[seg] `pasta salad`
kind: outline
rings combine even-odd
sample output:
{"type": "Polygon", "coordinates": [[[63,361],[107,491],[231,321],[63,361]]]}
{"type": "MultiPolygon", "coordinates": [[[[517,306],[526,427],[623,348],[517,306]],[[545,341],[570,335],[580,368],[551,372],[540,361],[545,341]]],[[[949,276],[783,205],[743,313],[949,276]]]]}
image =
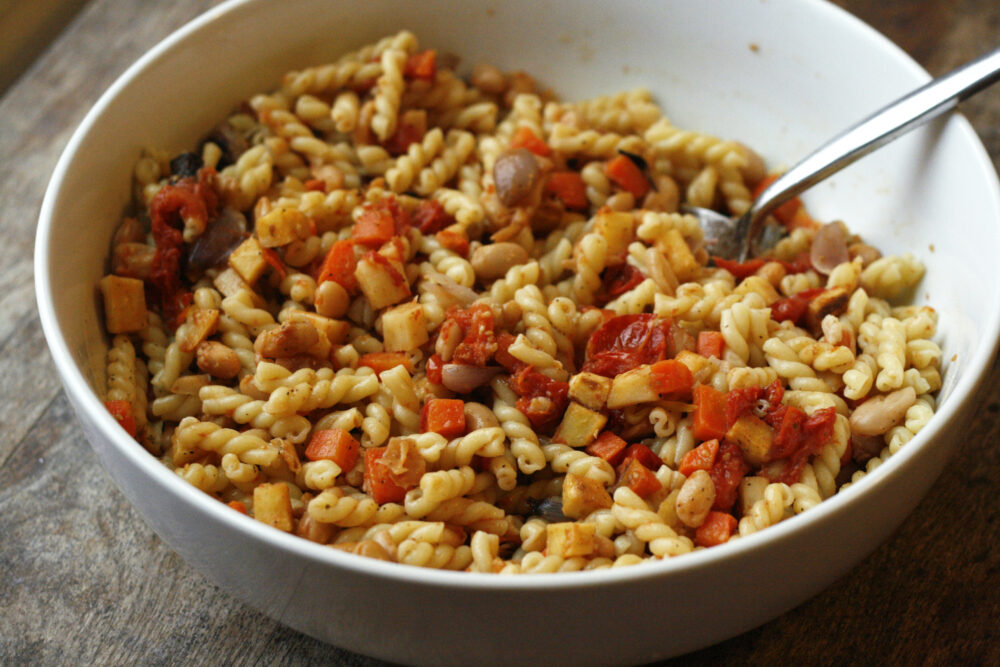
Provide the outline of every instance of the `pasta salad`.
{"type": "Polygon", "coordinates": [[[673,556],[739,539],[809,509],[868,473],[912,438],[931,419],[941,378],[933,308],[892,304],[922,278],[923,268],[911,255],[883,256],[837,221],[821,224],[795,199],[773,214],[788,233],[768,254],[740,264],[708,255],[696,219],[679,211],[684,203],[739,215],[771,178],[761,158],[746,145],[675,127],[644,88],[579,102],[562,102],[527,74],[478,64],[463,78],[452,55],[420,47],[414,34],[404,30],[324,65],[287,73],[275,91],[251,97],[186,153],[147,150],[134,166],[134,204],[113,238],[109,273],[100,281],[109,348],[106,406],[124,428],[177,475],[230,507],[285,532],[353,553],[411,565],[494,573],[534,573],[618,567],[673,556]]]}

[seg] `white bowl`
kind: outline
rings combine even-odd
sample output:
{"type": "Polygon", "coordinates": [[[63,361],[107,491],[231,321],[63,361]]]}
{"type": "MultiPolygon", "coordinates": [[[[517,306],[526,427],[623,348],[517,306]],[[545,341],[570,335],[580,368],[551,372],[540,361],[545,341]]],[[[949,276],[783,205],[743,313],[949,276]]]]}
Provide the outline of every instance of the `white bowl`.
{"type": "Polygon", "coordinates": [[[962,430],[961,417],[996,348],[1000,326],[1000,291],[993,266],[1000,253],[1000,191],[987,154],[966,121],[958,116],[931,125],[872,155],[806,195],[807,205],[819,219],[841,218],[882,250],[914,252],[928,267],[916,297],[940,310],[939,341],[944,351],[946,378],[938,413],[928,427],[873,474],[816,508],[751,537],[672,560],[612,571],[516,577],[430,571],[361,558],[292,537],[233,512],[182,481],[131,440],[103,408],[99,398],[106,345],[95,297],[111,238],[129,194],[131,168],[144,146],[184,149],[249,94],[273,88],[284,71],[325,60],[404,27],[415,31],[422,43],[463,55],[464,62],[490,61],[506,69],[525,68],[569,100],[647,85],[676,125],[744,141],[759,150],[772,165],[789,164],[849,123],[929,78],[925,72],[885,38],[830,4],[799,0],[687,2],[445,2],[261,2],[229,2],[194,21],[151,50],[112,86],[86,117],[58,163],[42,207],[35,256],[37,294],[43,327],[59,372],[89,441],[117,485],[166,543],[216,584],[283,623],[341,647],[395,661],[421,663],[601,663],[650,661],[718,642],[777,616],[834,582],[885,539],[915,505],[939,473],[962,430]]]}

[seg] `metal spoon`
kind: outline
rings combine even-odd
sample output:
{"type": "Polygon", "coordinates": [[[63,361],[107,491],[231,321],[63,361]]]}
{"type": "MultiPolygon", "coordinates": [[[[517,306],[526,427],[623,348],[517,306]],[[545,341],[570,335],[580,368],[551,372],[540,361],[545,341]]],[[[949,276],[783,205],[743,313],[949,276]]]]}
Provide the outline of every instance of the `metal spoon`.
{"type": "Polygon", "coordinates": [[[690,206],[682,207],[684,211],[696,215],[704,232],[706,247],[710,254],[727,259],[737,258],[741,262],[772,247],[780,237],[782,229],[770,225],[763,230],[765,218],[780,205],[862,157],[926,122],[952,109],[961,101],[1000,80],[1000,48],[991,52],[923,86],[892,103],[839,134],[802,160],[766,187],[742,216],[731,218],[709,209],[690,206]]]}

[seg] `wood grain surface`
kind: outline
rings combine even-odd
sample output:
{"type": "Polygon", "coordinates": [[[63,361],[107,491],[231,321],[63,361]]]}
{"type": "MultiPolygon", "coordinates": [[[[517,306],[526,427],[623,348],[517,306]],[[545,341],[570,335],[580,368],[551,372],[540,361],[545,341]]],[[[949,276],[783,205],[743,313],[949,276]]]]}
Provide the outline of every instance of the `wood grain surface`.
{"type": "MultiPolygon", "coordinates": [[[[33,297],[32,253],[36,219],[47,180],[73,129],[96,98],[126,67],[163,36],[215,3],[205,0],[160,0],[139,3],[93,0],[0,100],[0,382],[0,642],[0,664],[312,664],[379,665],[385,663],[335,649],[280,625],[228,596],[192,571],[145,526],[96,461],[65,398],[43,340],[33,297]]],[[[776,620],[716,646],[663,663],[668,665],[819,664],[1000,664],[1000,503],[1000,438],[1000,365],[994,363],[959,451],[921,505],[883,546],[828,590],[776,620]]],[[[1000,4],[995,0],[839,0],[839,4],[884,32],[936,75],[1000,44],[1000,4]]],[[[1000,88],[968,101],[963,108],[1000,167],[1000,88]]]]}

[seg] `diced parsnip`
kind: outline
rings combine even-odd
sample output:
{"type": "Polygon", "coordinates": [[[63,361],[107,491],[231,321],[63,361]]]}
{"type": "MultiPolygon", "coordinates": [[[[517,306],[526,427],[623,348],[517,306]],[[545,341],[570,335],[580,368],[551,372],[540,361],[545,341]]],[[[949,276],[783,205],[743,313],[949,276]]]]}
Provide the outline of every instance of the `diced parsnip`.
{"type": "Polygon", "coordinates": [[[361,290],[374,309],[380,309],[397,303],[409,297],[411,293],[401,264],[370,251],[366,256],[359,260],[355,272],[361,290]]]}
{"type": "Polygon", "coordinates": [[[568,558],[589,556],[594,552],[596,544],[596,523],[578,523],[562,522],[547,525],[546,550],[548,554],[568,558]]]}
{"type": "Polygon", "coordinates": [[[589,372],[581,372],[571,377],[569,384],[569,397],[584,406],[593,410],[602,410],[606,402],[611,388],[611,379],[589,372]]]}
{"type": "Polygon", "coordinates": [[[254,342],[254,351],[262,357],[267,358],[291,358],[303,355],[307,355],[319,347],[319,358],[325,358],[329,353],[330,343],[320,331],[308,320],[285,321],[281,326],[260,333],[254,342]]]}
{"type": "Polygon", "coordinates": [[[254,488],[253,497],[253,504],[254,518],[261,522],[287,532],[291,532],[293,528],[293,517],[289,489],[285,483],[263,483],[254,488]]]}
{"type": "Polygon", "coordinates": [[[756,476],[747,476],[741,480],[739,488],[739,495],[741,515],[746,515],[751,509],[755,503],[763,498],[765,489],[770,484],[770,480],[764,477],[756,476]]]}
{"type": "Polygon", "coordinates": [[[809,301],[807,313],[807,324],[811,328],[819,331],[823,318],[827,315],[840,315],[845,311],[851,296],[850,292],[844,287],[835,287],[826,290],[809,301]]]}
{"type": "Polygon", "coordinates": [[[697,353],[687,350],[682,350],[676,354],[675,359],[687,366],[693,376],[698,376],[698,374],[708,367],[710,363],[708,358],[697,353]]]}
{"type": "Polygon", "coordinates": [[[746,414],[737,419],[726,435],[727,439],[738,444],[748,462],[754,466],[759,466],[768,461],[768,457],[774,438],[774,432],[769,425],[754,415],[746,414]]]}
{"type": "Polygon", "coordinates": [[[613,501],[611,496],[599,481],[569,472],[565,477],[562,494],[563,514],[572,518],[582,518],[600,509],[606,509],[612,507],[613,501]]]}
{"type": "Polygon", "coordinates": [[[100,288],[103,297],[106,327],[109,333],[113,334],[137,332],[145,328],[147,323],[147,314],[144,291],[143,281],[114,275],[107,275],[100,282],[100,288]]]}
{"type": "Polygon", "coordinates": [[[200,343],[216,332],[220,315],[220,310],[212,308],[205,309],[197,308],[189,309],[186,322],[189,326],[183,327],[179,330],[178,345],[183,352],[189,353],[195,351],[200,343]]]}
{"type": "Polygon", "coordinates": [[[318,314],[306,311],[298,311],[290,314],[287,321],[292,322],[307,322],[311,324],[326,337],[327,341],[331,344],[336,345],[344,343],[349,332],[350,324],[348,321],[335,319],[318,314]]]}
{"type": "Polygon", "coordinates": [[[605,210],[598,213],[594,229],[603,236],[607,243],[609,256],[619,255],[625,252],[635,233],[635,221],[631,213],[605,210]]]}
{"type": "Polygon", "coordinates": [[[568,407],[560,424],[553,437],[553,441],[563,443],[576,448],[585,447],[595,440],[597,436],[607,421],[607,416],[589,409],[578,403],[572,402],[568,407]]]}
{"type": "Polygon", "coordinates": [[[423,308],[420,304],[412,302],[395,306],[382,314],[382,330],[385,350],[391,352],[404,352],[418,348],[429,340],[428,330],[423,308]]]}
{"type": "Polygon", "coordinates": [[[740,282],[738,286],[734,289],[734,293],[742,295],[753,293],[759,294],[765,300],[765,305],[769,306],[780,299],[781,296],[770,282],[761,276],[754,275],[746,278],[740,282]]]}
{"type": "Polygon", "coordinates": [[[228,260],[229,266],[235,270],[239,277],[249,285],[253,286],[269,265],[264,257],[261,245],[255,237],[248,237],[231,253],[228,260]]]}
{"type": "Polygon", "coordinates": [[[270,248],[284,246],[294,241],[307,238],[311,235],[313,227],[306,215],[297,209],[288,207],[278,207],[258,218],[255,223],[255,233],[261,245],[270,248]]]}
{"type": "Polygon", "coordinates": [[[700,266],[679,230],[675,229],[670,229],[657,240],[656,244],[665,255],[674,273],[680,282],[686,282],[692,280],[700,268],[700,266]]]}
{"type": "Polygon", "coordinates": [[[240,274],[231,267],[227,267],[217,275],[213,281],[215,288],[225,297],[230,297],[242,290],[250,291],[251,289],[248,283],[242,278],[240,274]]]}
{"type": "Polygon", "coordinates": [[[170,388],[170,391],[175,394],[180,394],[193,396],[197,396],[201,388],[211,384],[211,376],[207,374],[196,374],[194,375],[183,375],[177,378],[170,388]]]}
{"type": "Polygon", "coordinates": [[[612,380],[611,388],[607,402],[607,407],[613,409],[644,402],[656,401],[660,398],[659,394],[654,388],[653,377],[649,366],[643,365],[619,375],[612,380]]]}

